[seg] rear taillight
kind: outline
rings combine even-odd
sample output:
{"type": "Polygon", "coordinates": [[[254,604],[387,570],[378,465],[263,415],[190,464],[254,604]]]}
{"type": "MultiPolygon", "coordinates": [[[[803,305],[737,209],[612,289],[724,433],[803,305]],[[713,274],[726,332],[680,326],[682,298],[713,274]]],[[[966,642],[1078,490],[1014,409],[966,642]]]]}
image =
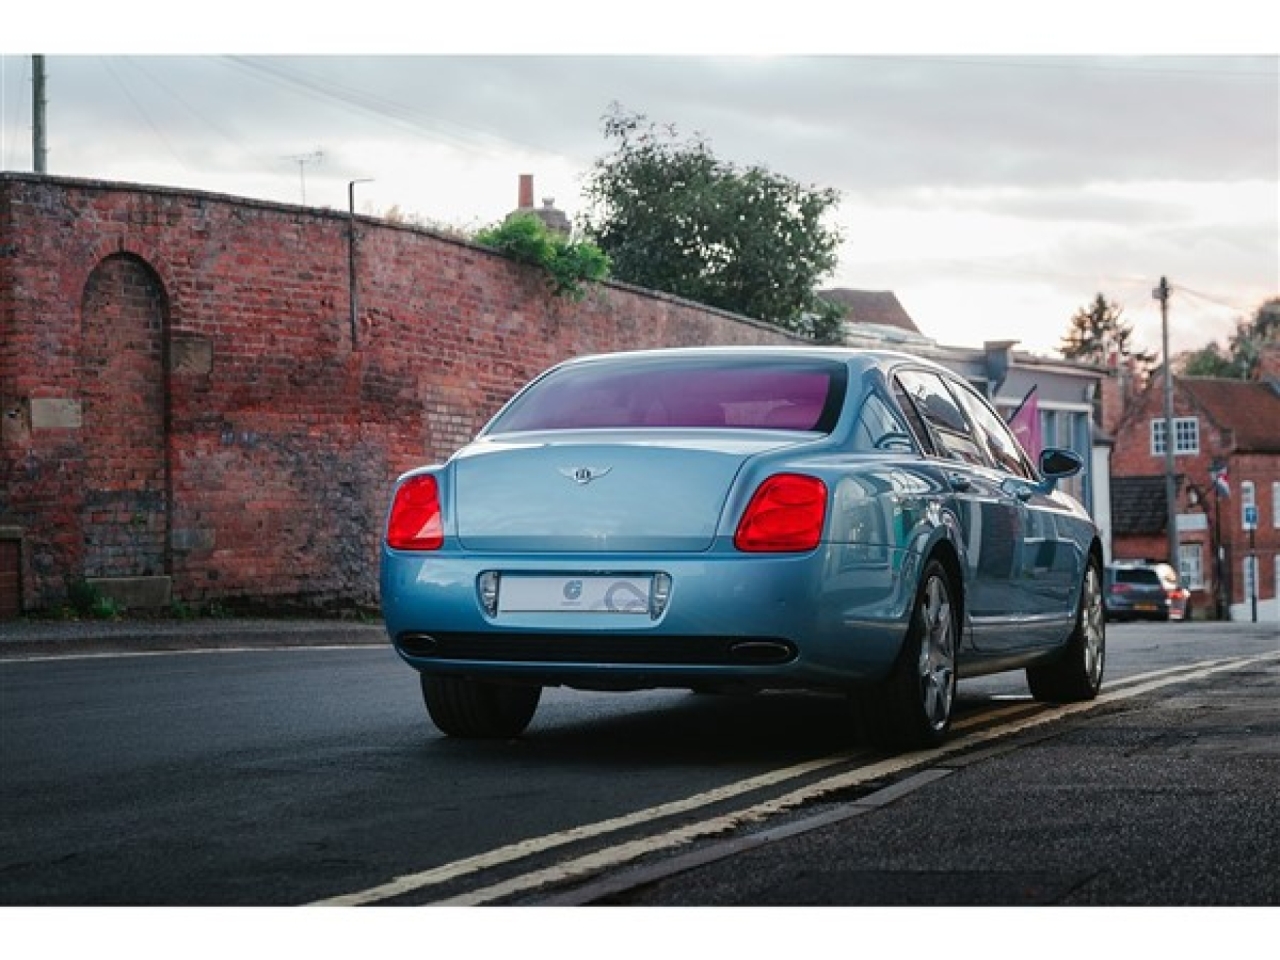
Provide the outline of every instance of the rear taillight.
{"type": "Polygon", "coordinates": [[[792,474],[778,474],[767,479],[755,492],[738,527],[734,540],[737,549],[747,552],[801,552],[814,549],[819,543],[825,520],[827,497],[827,486],[818,478],[792,474]]]}
{"type": "Polygon", "coordinates": [[[400,485],[396,491],[388,520],[386,542],[393,549],[427,551],[439,549],[443,543],[443,527],[440,506],[438,485],[434,476],[423,475],[410,478],[400,485]]]}

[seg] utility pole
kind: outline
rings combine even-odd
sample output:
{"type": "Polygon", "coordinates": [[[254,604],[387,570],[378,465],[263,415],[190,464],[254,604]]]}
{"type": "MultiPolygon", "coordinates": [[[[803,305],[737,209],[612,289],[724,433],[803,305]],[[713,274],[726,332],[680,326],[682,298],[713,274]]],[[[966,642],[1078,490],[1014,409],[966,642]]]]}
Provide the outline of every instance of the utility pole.
{"type": "Polygon", "coordinates": [[[1211,541],[1214,553],[1214,605],[1215,619],[1225,619],[1225,613],[1230,602],[1224,603],[1224,539],[1222,535],[1220,505],[1221,492],[1223,485],[1222,475],[1225,470],[1225,464],[1216,457],[1211,464],[1211,479],[1214,497],[1214,517],[1211,541]]]}
{"type": "Polygon", "coordinates": [[[44,55],[32,55],[33,75],[33,155],[34,171],[38,174],[47,173],[46,120],[46,83],[44,55]]]}
{"type": "Polygon", "coordinates": [[[1180,573],[1179,543],[1177,525],[1176,483],[1174,470],[1175,454],[1175,439],[1173,417],[1173,394],[1168,325],[1168,304],[1170,289],[1167,279],[1162,276],[1159,284],[1153,291],[1153,297],[1160,302],[1162,327],[1163,377],[1163,397],[1165,432],[1165,456],[1164,460],[1168,562],[1180,573]]]}

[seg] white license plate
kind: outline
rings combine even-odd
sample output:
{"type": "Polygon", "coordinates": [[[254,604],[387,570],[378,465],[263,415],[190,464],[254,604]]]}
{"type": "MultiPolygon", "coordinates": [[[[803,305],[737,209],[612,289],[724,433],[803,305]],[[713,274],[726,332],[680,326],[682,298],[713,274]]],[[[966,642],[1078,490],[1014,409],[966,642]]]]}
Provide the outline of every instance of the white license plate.
{"type": "Polygon", "coordinates": [[[648,576],[505,576],[500,579],[498,606],[499,613],[531,612],[649,614],[652,578],[648,576]]]}

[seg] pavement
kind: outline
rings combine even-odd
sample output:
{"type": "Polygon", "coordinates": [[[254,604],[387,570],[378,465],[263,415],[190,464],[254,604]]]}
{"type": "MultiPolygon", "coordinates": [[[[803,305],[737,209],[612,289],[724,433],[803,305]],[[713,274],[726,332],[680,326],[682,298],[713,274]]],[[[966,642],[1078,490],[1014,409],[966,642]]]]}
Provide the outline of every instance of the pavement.
{"type": "Polygon", "coordinates": [[[383,645],[389,642],[381,620],[365,621],[334,619],[269,618],[216,618],[180,620],[143,618],[115,620],[65,620],[30,618],[0,621],[0,658],[209,649],[363,645],[383,645]]]}

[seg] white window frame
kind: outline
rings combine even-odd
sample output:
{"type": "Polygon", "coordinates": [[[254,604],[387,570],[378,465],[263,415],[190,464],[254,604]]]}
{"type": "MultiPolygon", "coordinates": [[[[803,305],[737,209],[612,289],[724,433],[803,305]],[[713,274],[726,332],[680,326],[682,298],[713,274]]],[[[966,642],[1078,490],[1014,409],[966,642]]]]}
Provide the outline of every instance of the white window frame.
{"type": "MultiPolygon", "coordinates": [[[[1174,455],[1198,455],[1200,451],[1199,442],[1199,425],[1197,417],[1173,418],[1174,440],[1174,455]]],[[[1165,418],[1158,418],[1150,421],[1150,447],[1152,456],[1163,456],[1165,452],[1165,418]]]]}
{"type": "Polygon", "coordinates": [[[1179,573],[1183,585],[1189,589],[1204,589],[1203,572],[1203,562],[1202,543],[1179,543],[1179,573]]]}
{"type": "Polygon", "coordinates": [[[1254,482],[1250,480],[1243,480],[1240,484],[1241,513],[1240,517],[1241,521],[1242,529],[1246,531],[1250,529],[1245,522],[1245,517],[1246,509],[1250,507],[1254,508],[1256,515],[1256,490],[1254,482]]]}
{"type": "Polygon", "coordinates": [[[1272,511],[1273,527],[1280,529],[1280,481],[1272,481],[1272,511]]]}

